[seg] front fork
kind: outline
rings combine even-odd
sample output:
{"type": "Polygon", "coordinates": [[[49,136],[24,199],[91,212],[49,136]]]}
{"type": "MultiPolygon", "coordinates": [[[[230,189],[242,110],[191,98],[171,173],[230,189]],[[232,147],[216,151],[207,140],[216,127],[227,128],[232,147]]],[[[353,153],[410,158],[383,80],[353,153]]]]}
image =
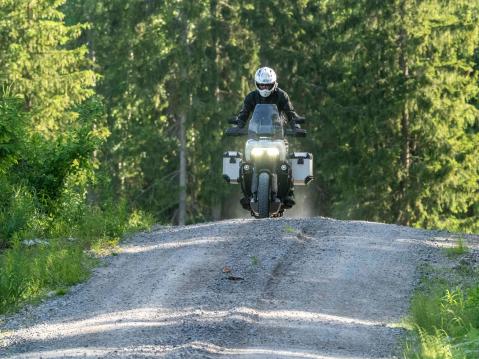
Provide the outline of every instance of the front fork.
{"type": "Polygon", "coordinates": [[[270,183],[271,201],[275,201],[278,193],[278,177],[276,173],[272,172],[269,170],[264,169],[258,170],[254,169],[252,174],[251,187],[251,193],[255,202],[257,200],[258,180],[260,173],[265,172],[269,173],[270,177],[270,183]]]}
{"type": "Polygon", "coordinates": [[[249,198],[251,198],[250,207],[251,207],[252,215],[256,216],[259,215],[258,202],[258,192],[259,178],[260,174],[266,172],[269,174],[270,184],[269,188],[270,190],[270,215],[275,216],[279,216],[282,214],[281,207],[281,201],[278,197],[278,175],[274,172],[268,169],[263,168],[259,170],[253,168],[251,175],[251,182],[250,193],[249,198]]]}

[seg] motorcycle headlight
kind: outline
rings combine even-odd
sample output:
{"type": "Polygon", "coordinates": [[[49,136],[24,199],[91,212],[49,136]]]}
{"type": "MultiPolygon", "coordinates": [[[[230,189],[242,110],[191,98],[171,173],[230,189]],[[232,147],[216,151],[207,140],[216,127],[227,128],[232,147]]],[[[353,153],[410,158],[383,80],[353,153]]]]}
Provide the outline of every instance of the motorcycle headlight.
{"type": "Polygon", "coordinates": [[[251,155],[254,157],[261,157],[263,154],[265,150],[264,148],[256,147],[251,150],[251,155]]]}
{"type": "Polygon", "coordinates": [[[267,155],[271,157],[275,157],[279,156],[279,149],[275,147],[271,147],[266,149],[267,155]]]}
{"type": "Polygon", "coordinates": [[[275,147],[269,147],[265,148],[261,147],[256,147],[251,150],[251,155],[254,157],[260,157],[266,154],[270,157],[275,157],[279,156],[279,149],[275,147]]]}

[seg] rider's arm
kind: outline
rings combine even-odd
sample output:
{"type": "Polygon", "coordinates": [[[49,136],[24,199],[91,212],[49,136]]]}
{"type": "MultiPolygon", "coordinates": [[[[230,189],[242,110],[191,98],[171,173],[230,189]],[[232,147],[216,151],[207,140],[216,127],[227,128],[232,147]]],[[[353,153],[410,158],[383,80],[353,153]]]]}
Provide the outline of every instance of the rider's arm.
{"type": "Polygon", "coordinates": [[[294,119],[300,116],[294,111],[294,108],[287,93],[283,91],[281,94],[280,103],[279,102],[280,107],[280,111],[284,112],[288,120],[288,124],[293,125],[294,123],[294,119]]]}
{"type": "Polygon", "coordinates": [[[253,93],[249,93],[245,98],[241,109],[237,116],[238,126],[239,127],[244,127],[246,123],[251,112],[254,110],[255,104],[253,93]]]}

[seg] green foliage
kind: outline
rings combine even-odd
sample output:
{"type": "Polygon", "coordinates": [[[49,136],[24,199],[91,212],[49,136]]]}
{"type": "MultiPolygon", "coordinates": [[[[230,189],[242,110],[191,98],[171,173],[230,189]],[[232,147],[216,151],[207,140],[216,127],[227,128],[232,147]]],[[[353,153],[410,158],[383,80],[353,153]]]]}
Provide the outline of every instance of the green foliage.
{"type": "Polygon", "coordinates": [[[57,10],[62,2],[37,1],[33,3],[25,1],[1,1],[0,6],[0,56],[2,92],[0,96],[0,229],[0,248],[5,247],[15,238],[27,238],[44,234],[48,228],[52,215],[62,198],[66,198],[68,192],[75,193],[84,201],[87,186],[94,181],[94,170],[98,164],[93,155],[108,134],[102,125],[103,111],[101,100],[97,97],[91,97],[92,72],[82,68],[86,62],[84,49],[67,49],[69,43],[79,35],[83,25],[68,27],[63,24],[63,15],[57,10]]]}
{"type": "MultiPolygon", "coordinates": [[[[465,289],[458,287],[448,289],[451,285],[450,272],[447,277],[442,277],[427,281],[428,284],[415,294],[411,302],[410,321],[416,335],[414,340],[408,342],[404,352],[404,358],[425,359],[475,359],[479,350],[479,286],[476,280],[471,286],[470,279],[471,273],[464,274],[458,268],[454,272],[459,275],[459,282],[465,289]]],[[[477,273],[472,273],[472,278],[476,279],[477,273]]]]}
{"type": "Polygon", "coordinates": [[[79,37],[86,26],[82,24],[67,27],[64,22],[64,14],[58,9],[65,1],[38,0],[33,2],[29,0],[1,0],[0,5],[0,58],[1,80],[11,84],[13,92],[22,96],[25,107],[31,114],[30,127],[50,136],[55,136],[55,132],[75,120],[77,115],[72,109],[93,94],[92,86],[95,81],[94,72],[87,68],[88,63],[86,47],[69,48],[70,43],[79,37]]]}
{"type": "Polygon", "coordinates": [[[25,117],[22,110],[22,102],[20,98],[14,97],[11,96],[5,87],[0,94],[0,175],[4,175],[7,173],[11,166],[17,163],[24,146],[24,136],[26,124],[25,117]]]}
{"type": "Polygon", "coordinates": [[[293,227],[289,225],[285,225],[284,227],[284,231],[285,229],[286,233],[291,234],[296,232],[297,230],[293,227]]]}
{"type": "Polygon", "coordinates": [[[108,204],[102,207],[87,207],[78,221],[76,227],[63,228],[59,233],[64,233],[69,230],[71,236],[76,236],[89,243],[99,239],[118,240],[126,233],[133,231],[146,230],[154,223],[152,217],[136,210],[132,211],[128,209],[126,201],[122,201],[108,204]]]}
{"type": "Polygon", "coordinates": [[[27,300],[32,300],[45,295],[48,290],[58,287],[70,286],[87,278],[93,262],[82,250],[79,246],[60,240],[51,240],[45,245],[41,245],[34,248],[24,248],[18,240],[10,249],[4,252],[0,258],[0,312],[3,312],[27,300]]]}
{"type": "Polygon", "coordinates": [[[49,225],[48,217],[52,215],[61,208],[66,212],[85,204],[87,187],[95,181],[94,171],[97,165],[93,155],[107,134],[105,130],[93,128],[95,120],[99,115],[98,111],[89,111],[90,106],[95,108],[99,106],[90,100],[81,106],[81,115],[76,127],[54,139],[47,139],[43,135],[22,133],[22,145],[18,147],[15,153],[16,162],[9,161],[9,174],[0,174],[0,247],[5,247],[15,235],[29,237],[42,234],[49,225]]]}
{"type": "MultiPolygon", "coordinates": [[[[95,128],[98,121],[102,114],[98,99],[92,98],[77,107],[80,117],[75,126],[70,126],[69,130],[63,132],[53,139],[49,139],[38,133],[31,136],[26,150],[23,154],[23,161],[16,167],[15,176],[17,181],[35,189],[38,195],[52,200],[57,198],[61,195],[63,188],[73,175],[77,177],[77,182],[81,180],[81,176],[87,176],[91,181],[96,163],[93,154],[104,141],[108,133],[104,128],[95,128]]],[[[85,186],[87,181],[83,180],[85,186]]]]}
{"type": "Polygon", "coordinates": [[[453,352],[447,334],[443,331],[437,329],[433,335],[431,335],[418,328],[419,337],[420,341],[420,354],[413,355],[413,358],[420,359],[453,359],[454,357],[453,352]]]}
{"type": "Polygon", "coordinates": [[[446,255],[449,257],[453,257],[457,256],[462,255],[468,252],[468,248],[464,241],[462,238],[457,240],[454,246],[449,248],[446,248],[446,255]]]}
{"type": "Polygon", "coordinates": [[[179,117],[186,117],[188,173],[188,209],[190,221],[204,220],[212,217],[212,207],[219,205],[230,189],[222,183],[222,177],[210,175],[221,172],[221,156],[225,143],[222,139],[225,119],[238,110],[242,98],[249,89],[252,68],[256,67],[254,40],[236,15],[242,11],[241,1],[216,2],[210,1],[148,2],[133,0],[127,8],[122,1],[71,1],[67,3],[67,11],[72,22],[92,21],[91,27],[82,40],[93,48],[103,80],[97,90],[106,100],[108,115],[107,122],[111,135],[101,155],[102,172],[109,176],[107,190],[152,213],[163,223],[174,220],[178,206],[179,142],[179,117]]]}
{"type": "Polygon", "coordinates": [[[65,1],[0,1],[0,83],[3,87],[0,96],[0,313],[9,310],[24,302],[37,299],[52,291],[60,295],[65,294],[69,286],[87,278],[94,262],[90,251],[101,253],[105,247],[118,242],[127,232],[148,228],[152,223],[152,218],[130,207],[125,201],[111,201],[102,206],[92,203],[98,189],[104,184],[98,174],[100,149],[109,135],[105,122],[104,100],[98,96],[93,96],[94,73],[88,68],[91,64],[86,56],[87,48],[73,43],[87,27],[83,24],[65,25],[61,7],[65,1]]]}
{"type": "MultiPolygon", "coordinates": [[[[36,245],[30,246],[17,238],[13,241],[12,246],[0,255],[0,313],[10,310],[27,301],[35,300],[42,297],[50,291],[55,291],[60,294],[65,292],[67,287],[82,281],[87,278],[93,265],[97,262],[87,250],[91,250],[98,255],[110,253],[110,249],[118,244],[122,237],[129,232],[148,229],[153,223],[151,216],[146,215],[139,211],[129,211],[125,201],[118,203],[112,203],[104,208],[94,207],[82,204],[83,215],[77,217],[79,212],[62,212],[47,223],[44,230],[49,240],[43,240],[36,245]]],[[[72,203],[71,207],[79,209],[77,203],[72,203]]]]}
{"type": "Polygon", "coordinates": [[[107,104],[108,125],[111,135],[101,155],[102,169],[110,178],[106,189],[155,214],[160,221],[173,221],[178,207],[179,119],[186,117],[188,172],[188,210],[191,221],[211,219],[223,203],[227,204],[232,189],[221,183],[221,176],[210,176],[221,171],[220,154],[232,144],[222,139],[225,118],[237,111],[244,95],[253,88],[252,75],[259,64],[271,66],[277,70],[281,87],[288,91],[299,112],[308,115],[309,138],[300,144],[301,148],[316,153],[316,188],[322,214],[473,232],[478,230],[478,111],[474,105],[478,96],[477,51],[479,41],[478,6],[476,2],[430,0],[419,3],[407,0],[379,4],[372,0],[350,1],[336,0],[319,4],[315,1],[288,2],[226,1],[207,0],[166,3],[130,0],[127,7],[122,1],[71,1],[65,6],[70,24],[90,21],[91,25],[79,42],[87,45],[95,57],[103,78],[98,87],[107,104]]]}
{"type": "Polygon", "coordinates": [[[11,239],[15,238],[15,235],[29,237],[36,227],[35,222],[39,217],[39,209],[34,196],[23,186],[13,187],[7,184],[5,180],[0,177],[0,186],[1,196],[3,200],[0,209],[0,249],[7,247],[11,239]]]}
{"type": "Polygon", "coordinates": [[[426,328],[434,330],[434,328],[441,328],[441,322],[440,311],[436,309],[440,308],[441,302],[441,297],[436,293],[432,294],[417,294],[413,297],[411,307],[411,315],[413,319],[412,321],[420,328],[426,328]]]}
{"type": "Polygon", "coordinates": [[[477,230],[477,153],[478,133],[470,129],[479,114],[470,101],[478,94],[477,74],[473,68],[474,49],[478,43],[477,2],[453,1],[424,1],[419,3],[406,0],[380,4],[366,0],[357,2],[334,1],[325,6],[318,21],[324,21],[330,27],[318,35],[318,41],[324,42],[322,47],[306,49],[312,58],[325,64],[316,83],[323,96],[318,110],[321,116],[317,151],[322,157],[319,165],[322,179],[332,194],[332,214],[342,217],[365,219],[471,231],[477,230]]]}

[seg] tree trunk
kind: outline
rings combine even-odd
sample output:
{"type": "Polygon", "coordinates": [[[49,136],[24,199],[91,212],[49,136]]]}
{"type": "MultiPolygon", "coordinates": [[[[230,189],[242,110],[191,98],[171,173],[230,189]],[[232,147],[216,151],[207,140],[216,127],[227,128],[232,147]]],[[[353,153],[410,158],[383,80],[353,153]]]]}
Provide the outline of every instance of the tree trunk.
{"type": "MultiPolygon", "coordinates": [[[[211,25],[213,29],[215,29],[212,33],[212,40],[214,55],[213,53],[214,63],[214,67],[211,75],[214,82],[214,90],[215,104],[217,109],[221,109],[220,82],[220,76],[221,60],[219,48],[219,40],[217,34],[217,21],[219,21],[220,15],[220,9],[218,5],[218,1],[212,0],[210,4],[210,13],[214,22],[211,25]]],[[[211,212],[212,219],[215,221],[221,220],[222,210],[222,203],[221,196],[217,196],[213,200],[211,212]]]]}
{"type": "Polygon", "coordinates": [[[186,191],[187,187],[187,175],[186,152],[186,114],[182,113],[180,116],[179,137],[180,139],[180,162],[179,185],[179,204],[178,221],[178,225],[185,225],[186,221],[186,199],[187,195],[186,191]]]}
{"type": "Polygon", "coordinates": [[[406,191],[407,193],[410,172],[411,160],[411,151],[410,116],[408,107],[407,90],[407,84],[409,77],[409,68],[407,48],[407,41],[408,43],[405,20],[406,22],[406,0],[403,0],[400,5],[401,27],[399,41],[399,64],[402,72],[406,90],[404,103],[400,121],[401,135],[401,166],[399,188],[399,193],[397,207],[397,222],[404,225],[408,225],[406,191]]]}
{"type": "MultiPolygon", "coordinates": [[[[192,95],[190,91],[189,95],[180,95],[179,114],[179,121],[180,157],[179,180],[179,196],[178,219],[178,225],[186,225],[187,197],[187,175],[186,146],[186,130],[187,114],[192,101],[192,95]]],[[[182,64],[179,75],[180,81],[182,85],[188,83],[188,71],[190,55],[190,45],[188,39],[189,26],[187,10],[184,7],[183,11],[185,11],[182,15],[183,24],[184,26],[182,42],[186,53],[186,61],[182,64]]]]}

